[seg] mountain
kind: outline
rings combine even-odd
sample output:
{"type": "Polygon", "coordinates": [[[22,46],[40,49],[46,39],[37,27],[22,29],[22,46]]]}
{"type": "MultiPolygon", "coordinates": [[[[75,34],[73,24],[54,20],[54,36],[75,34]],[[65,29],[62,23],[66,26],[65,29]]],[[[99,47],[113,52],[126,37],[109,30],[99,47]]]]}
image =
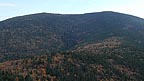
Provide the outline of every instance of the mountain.
{"type": "Polygon", "coordinates": [[[0,81],[4,81],[4,79],[10,81],[16,80],[19,81],[27,81],[31,80],[36,81],[40,80],[41,81],[48,81],[46,80],[55,81],[101,81],[99,80],[106,81],[144,81],[144,72],[143,68],[144,60],[144,41],[143,43],[144,37],[144,19],[130,15],[121,13],[108,11],[93,13],[79,14],[63,14],[41,13],[28,15],[11,18],[0,22],[0,77],[0,81]]]}
{"type": "Polygon", "coordinates": [[[66,15],[56,14],[44,13],[29,15],[18,17],[13,18],[0,22],[0,41],[1,53],[11,53],[9,54],[16,53],[31,53],[38,54],[48,52],[63,51],[68,50],[73,48],[77,45],[85,43],[101,41],[102,40],[112,36],[125,37],[125,39],[128,39],[133,40],[128,42],[133,42],[137,44],[140,43],[139,45],[142,45],[143,35],[144,24],[144,20],[137,17],[132,16],[124,14],[112,12],[101,12],[99,13],[92,13],[76,15],[66,15]]]}

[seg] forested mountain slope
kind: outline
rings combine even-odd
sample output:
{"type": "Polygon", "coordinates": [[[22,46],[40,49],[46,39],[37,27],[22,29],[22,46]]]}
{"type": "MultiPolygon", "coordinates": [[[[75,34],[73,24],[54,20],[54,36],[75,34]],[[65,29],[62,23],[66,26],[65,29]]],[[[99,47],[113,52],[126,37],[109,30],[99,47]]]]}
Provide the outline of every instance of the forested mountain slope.
{"type": "Polygon", "coordinates": [[[44,53],[49,52],[63,51],[71,49],[78,45],[80,45],[86,43],[95,42],[100,41],[113,36],[118,37],[124,37],[124,40],[127,40],[132,44],[142,45],[143,44],[142,40],[144,39],[144,32],[143,34],[144,26],[144,20],[140,18],[124,14],[113,12],[101,12],[97,13],[93,13],[74,15],[54,14],[46,13],[42,13],[17,17],[13,18],[0,22],[0,47],[1,53],[6,54],[4,53],[15,54],[13,53],[20,54],[28,54],[26,53],[35,54],[40,54],[44,53]]]}
{"type": "Polygon", "coordinates": [[[41,13],[28,15],[11,18],[0,22],[0,81],[144,81],[144,41],[144,19],[130,15],[114,12],[107,11],[103,12],[82,14],[63,14],[41,13]]]}

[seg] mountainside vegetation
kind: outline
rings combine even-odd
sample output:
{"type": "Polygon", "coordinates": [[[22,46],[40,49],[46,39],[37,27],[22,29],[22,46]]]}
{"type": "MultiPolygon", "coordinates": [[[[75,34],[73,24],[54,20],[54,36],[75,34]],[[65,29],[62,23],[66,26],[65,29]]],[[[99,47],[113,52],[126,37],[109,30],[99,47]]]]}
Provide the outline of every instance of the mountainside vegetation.
{"type": "Polygon", "coordinates": [[[144,19],[130,15],[114,12],[107,11],[103,12],[95,13],[79,14],[75,15],[59,14],[43,13],[27,15],[13,18],[5,20],[0,22],[0,81],[144,81],[144,41],[144,19]]]}

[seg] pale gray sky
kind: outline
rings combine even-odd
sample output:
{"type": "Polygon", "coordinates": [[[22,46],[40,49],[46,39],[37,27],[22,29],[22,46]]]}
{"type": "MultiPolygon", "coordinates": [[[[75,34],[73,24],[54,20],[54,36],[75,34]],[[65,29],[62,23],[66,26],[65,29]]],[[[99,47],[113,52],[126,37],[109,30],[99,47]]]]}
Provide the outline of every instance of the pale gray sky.
{"type": "Polygon", "coordinates": [[[144,18],[144,0],[0,0],[0,20],[3,20],[12,17],[24,15],[43,12],[53,13],[70,14],[78,14],[94,12],[107,11],[112,11],[124,13],[133,15],[144,18]]]}

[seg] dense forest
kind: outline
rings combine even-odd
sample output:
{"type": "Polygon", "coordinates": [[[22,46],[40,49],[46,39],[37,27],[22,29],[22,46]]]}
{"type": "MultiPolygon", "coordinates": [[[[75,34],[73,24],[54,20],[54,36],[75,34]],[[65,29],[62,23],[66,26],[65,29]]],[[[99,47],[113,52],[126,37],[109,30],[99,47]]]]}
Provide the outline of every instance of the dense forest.
{"type": "Polygon", "coordinates": [[[115,12],[111,12],[107,11],[108,12],[91,13],[74,15],[43,13],[27,15],[13,18],[5,20],[0,22],[0,81],[144,81],[144,41],[143,43],[144,37],[144,20],[140,18],[130,15],[115,12]]]}

